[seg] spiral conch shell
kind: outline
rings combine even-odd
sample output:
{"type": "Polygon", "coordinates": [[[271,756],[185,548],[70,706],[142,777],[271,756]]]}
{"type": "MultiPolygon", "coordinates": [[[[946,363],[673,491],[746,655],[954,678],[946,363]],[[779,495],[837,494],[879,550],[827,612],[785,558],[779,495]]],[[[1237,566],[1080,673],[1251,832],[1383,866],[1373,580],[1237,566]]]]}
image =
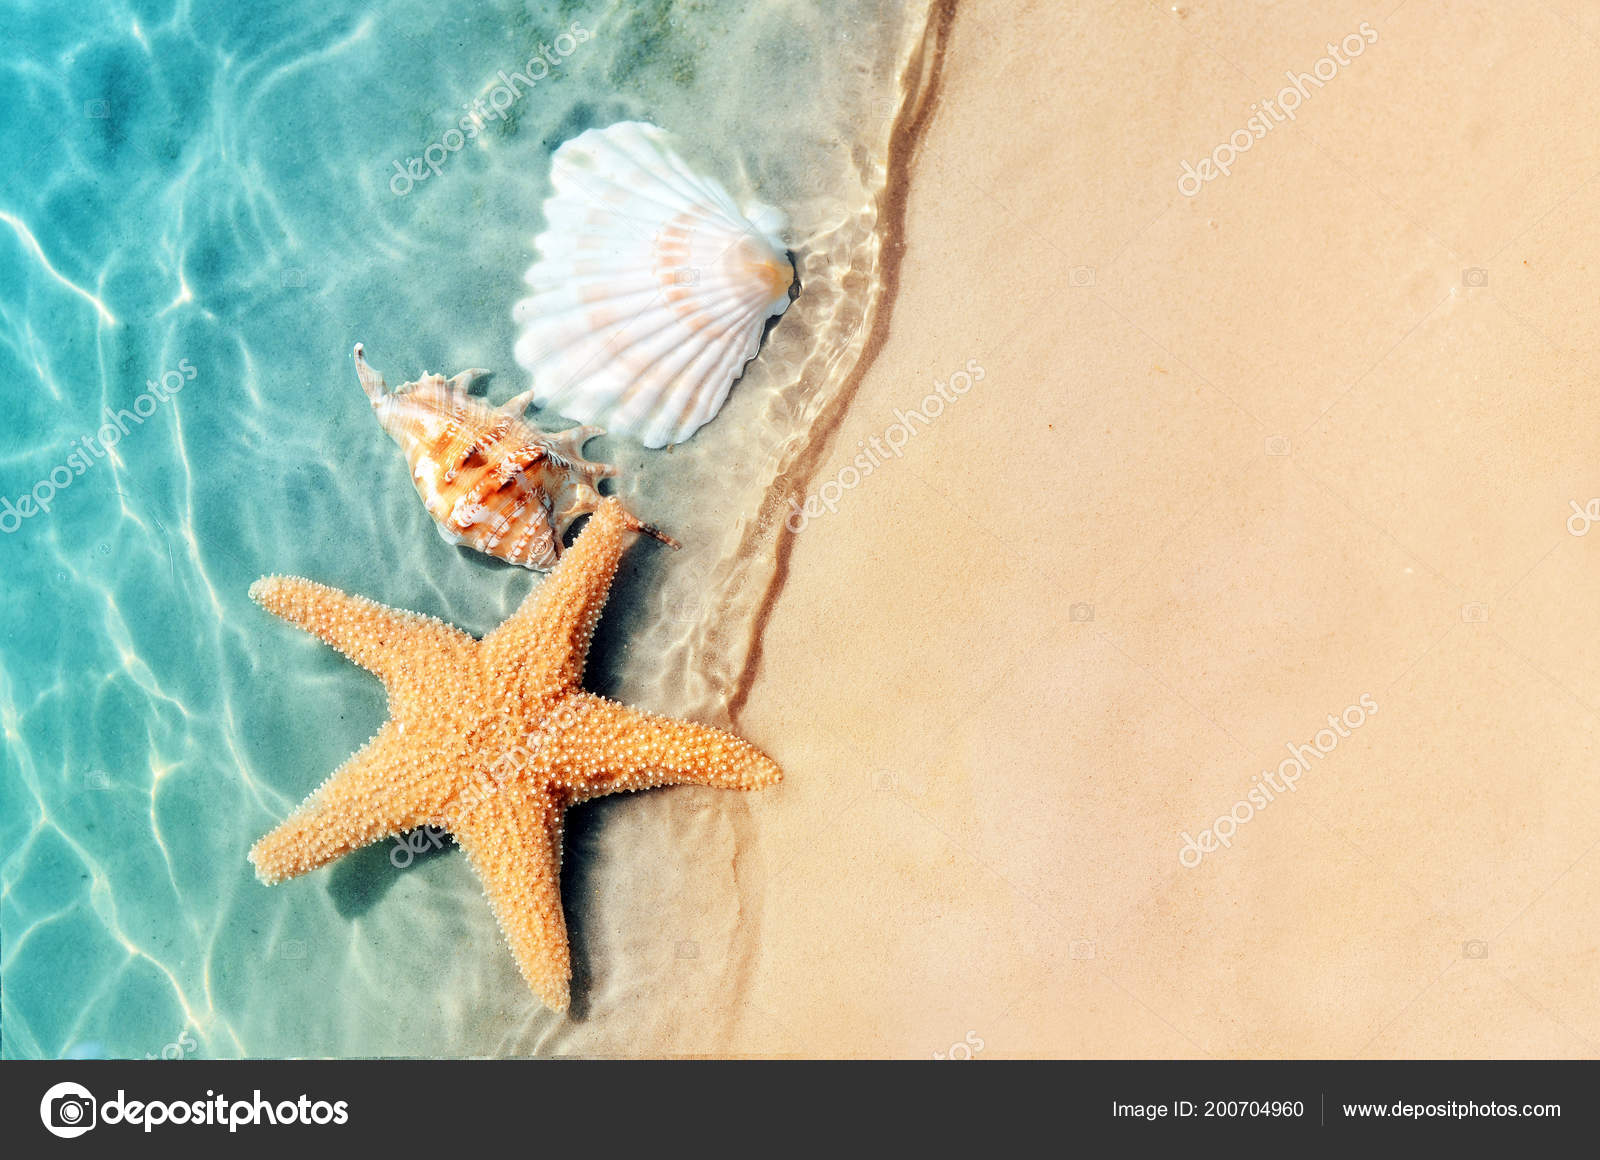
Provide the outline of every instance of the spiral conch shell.
{"type": "Polygon", "coordinates": [[[739,208],[720,181],[694,173],[670,146],[662,129],[640,122],[624,122],[585,132],[560,146],[552,159],[552,194],[543,205],[547,229],[534,240],[541,257],[525,274],[532,295],[516,304],[517,361],[534,376],[535,397],[541,405],[582,422],[602,421],[613,434],[631,435],[652,449],[685,441],[716,415],[745,365],[758,351],[766,321],[787,308],[795,273],[780,235],[785,219],[779,210],[756,202],[739,208]]]}
{"type": "MultiPolygon", "coordinates": [[[[515,565],[545,572],[553,568],[561,555],[563,534],[578,516],[596,511],[604,500],[595,488],[600,478],[616,475],[617,468],[582,458],[582,444],[604,431],[588,425],[550,435],[522,420],[532,393],[525,393],[496,408],[467,392],[470,386],[489,372],[469,369],[449,379],[430,374],[393,392],[365,360],[363,344],[354,347],[355,370],[381,424],[405,453],[416,489],[446,542],[462,544],[515,565]]],[[[629,515],[630,527],[677,548],[677,542],[629,515]]]]}

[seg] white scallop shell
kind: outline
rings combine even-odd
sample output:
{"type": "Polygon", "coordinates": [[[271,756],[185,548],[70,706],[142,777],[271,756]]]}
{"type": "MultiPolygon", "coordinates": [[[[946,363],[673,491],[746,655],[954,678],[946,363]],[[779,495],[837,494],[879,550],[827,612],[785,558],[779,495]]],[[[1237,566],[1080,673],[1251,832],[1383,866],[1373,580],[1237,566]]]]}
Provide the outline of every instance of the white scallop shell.
{"type": "Polygon", "coordinates": [[[747,361],[756,355],[766,320],[785,310],[794,273],[778,232],[784,224],[782,212],[755,202],[741,212],[721,182],[696,174],[673,152],[663,131],[647,123],[623,122],[584,133],[559,147],[552,162],[553,195],[543,204],[547,228],[535,241],[541,256],[525,275],[533,294],[516,305],[516,360],[534,376],[533,399],[565,416],[637,437],[648,448],[682,442],[715,416],[747,361]]]}

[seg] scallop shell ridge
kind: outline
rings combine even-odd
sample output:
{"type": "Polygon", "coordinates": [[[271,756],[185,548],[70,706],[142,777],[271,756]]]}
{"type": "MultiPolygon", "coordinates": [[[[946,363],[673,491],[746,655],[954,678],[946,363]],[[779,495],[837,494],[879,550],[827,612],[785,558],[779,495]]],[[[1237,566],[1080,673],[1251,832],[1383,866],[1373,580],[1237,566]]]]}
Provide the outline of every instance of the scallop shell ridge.
{"type": "Polygon", "coordinates": [[[759,203],[741,209],[720,182],[694,172],[672,149],[661,129],[637,121],[584,132],[558,149],[552,161],[552,194],[544,205],[546,227],[536,240],[540,257],[525,275],[532,293],[516,305],[518,363],[533,374],[536,402],[582,422],[603,422],[612,433],[632,435],[651,448],[682,442],[715,416],[747,362],[757,354],[766,321],[786,308],[795,274],[781,239],[782,213],[759,203]]]}

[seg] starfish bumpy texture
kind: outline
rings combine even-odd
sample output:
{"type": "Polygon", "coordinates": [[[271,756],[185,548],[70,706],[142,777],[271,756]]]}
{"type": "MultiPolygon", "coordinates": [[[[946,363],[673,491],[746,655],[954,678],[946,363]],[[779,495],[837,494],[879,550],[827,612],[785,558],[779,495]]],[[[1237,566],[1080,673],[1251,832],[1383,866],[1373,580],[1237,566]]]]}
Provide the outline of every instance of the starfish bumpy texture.
{"type": "Polygon", "coordinates": [[[271,576],[253,584],[250,595],[266,609],[314,634],[381,679],[387,689],[391,718],[373,738],[249,853],[259,878],[270,884],[314,870],[365,844],[425,825],[444,826],[467,852],[527,983],[555,1011],[567,1009],[571,963],[560,895],[563,816],[570,805],[608,794],[682,783],[738,789],[763,788],[782,778],[778,765],[751,744],[719,729],[641,712],[581,689],[586,654],[619,562],[629,519],[615,499],[607,499],[554,570],[507,621],[480,641],[434,617],[396,610],[301,578],[271,576]]]}

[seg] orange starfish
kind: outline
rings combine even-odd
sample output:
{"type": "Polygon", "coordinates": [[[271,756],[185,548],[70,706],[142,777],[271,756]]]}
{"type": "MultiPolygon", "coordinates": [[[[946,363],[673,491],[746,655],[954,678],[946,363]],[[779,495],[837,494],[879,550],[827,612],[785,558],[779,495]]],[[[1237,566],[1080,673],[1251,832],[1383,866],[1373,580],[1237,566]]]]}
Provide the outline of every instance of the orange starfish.
{"type": "Polygon", "coordinates": [[[316,635],[380,678],[387,688],[391,717],[377,735],[249,853],[260,880],[270,884],[316,869],[365,844],[428,824],[445,827],[467,852],[526,981],[550,1008],[561,1012],[569,1002],[570,958],[559,890],[564,812],[570,805],[607,794],[679,783],[752,790],[778,782],[782,771],[751,744],[721,730],[642,712],[583,691],[580,684],[589,645],[620,559],[628,518],[617,501],[608,498],[552,572],[512,617],[480,641],[432,617],[396,610],[301,578],[271,577],[255,582],[250,595],[266,609],[316,635]]]}

